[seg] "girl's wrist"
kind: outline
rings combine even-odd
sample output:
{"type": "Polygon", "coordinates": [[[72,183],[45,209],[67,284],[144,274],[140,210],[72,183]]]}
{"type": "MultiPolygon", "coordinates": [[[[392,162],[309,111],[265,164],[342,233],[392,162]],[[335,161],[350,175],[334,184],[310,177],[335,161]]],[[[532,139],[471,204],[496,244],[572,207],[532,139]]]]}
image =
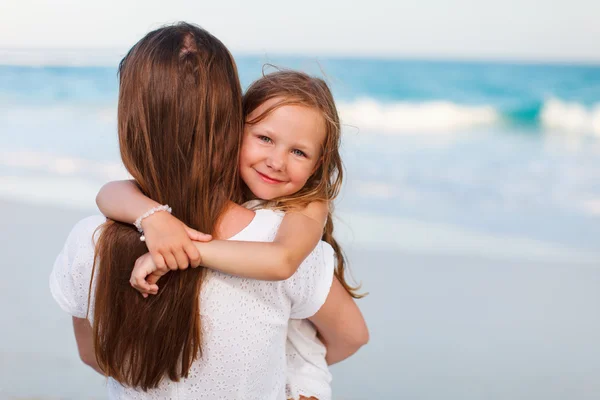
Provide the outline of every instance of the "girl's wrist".
{"type": "Polygon", "coordinates": [[[154,214],[165,214],[160,211],[165,211],[170,214],[173,210],[167,205],[160,205],[150,209],[136,219],[134,225],[140,233],[142,235],[140,239],[141,241],[145,241],[145,237],[144,232],[147,227],[152,224],[151,220],[156,219],[154,214]]]}
{"type": "Polygon", "coordinates": [[[140,226],[141,226],[142,232],[144,232],[149,229],[152,229],[163,217],[167,217],[167,213],[157,212],[156,212],[142,219],[140,226]]]}

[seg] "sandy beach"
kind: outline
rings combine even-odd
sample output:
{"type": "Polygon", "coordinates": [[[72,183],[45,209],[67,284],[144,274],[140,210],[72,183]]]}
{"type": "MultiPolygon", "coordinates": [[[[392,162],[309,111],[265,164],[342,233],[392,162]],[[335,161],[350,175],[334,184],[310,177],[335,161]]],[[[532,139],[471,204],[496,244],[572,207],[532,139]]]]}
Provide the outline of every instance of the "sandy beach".
{"type": "MultiPolygon", "coordinates": [[[[355,356],[333,368],[335,399],[342,399],[545,399],[596,399],[600,389],[600,346],[597,340],[600,335],[600,268],[592,263],[564,263],[511,261],[478,257],[433,255],[416,252],[373,250],[347,247],[352,267],[370,295],[359,303],[367,318],[371,332],[371,342],[355,356]]],[[[39,206],[0,201],[0,236],[3,278],[0,282],[0,312],[3,317],[0,345],[0,399],[105,399],[103,379],[79,361],[68,315],[64,314],[54,302],[48,290],[48,276],[55,258],[74,223],[90,213],[49,206],[39,206]]]]}
{"type": "Polygon", "coordinates": [[[4,277],[0,282],[0,311],[3,317],[2,339],[0,343],[0,399],[32,398],[57,399],[61,398],[84,399],[104,399],[103,378],[80,362],[71,326],[71,318],[60,309],[51,297],[48,285],[48,277],[54,260],[74,223],[89,213],[74,211],[52,207],[38,206],[0,201],[1,217],[0,239],[4,277]]]}

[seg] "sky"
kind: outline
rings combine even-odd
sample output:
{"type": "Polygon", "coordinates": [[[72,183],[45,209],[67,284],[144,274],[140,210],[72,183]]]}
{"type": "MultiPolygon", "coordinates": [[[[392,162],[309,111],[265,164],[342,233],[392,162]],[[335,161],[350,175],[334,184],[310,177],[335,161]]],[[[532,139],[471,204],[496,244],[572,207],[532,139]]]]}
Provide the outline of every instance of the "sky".
{"type": "Polygon", "coordinates": [[[265,0],[215,0],[211,1],[155,0],[138,1],[122,0],[0,0],[0,50],[31,49],[128,49],[149,30],[174,21],[183,20],[201,25],[223,41],[234,53],[404,57],[575,61],[600,61],[600,0],[410,0],[374,0],[351,2],[347,0],[303,0],[294,2],[265,0]]]}

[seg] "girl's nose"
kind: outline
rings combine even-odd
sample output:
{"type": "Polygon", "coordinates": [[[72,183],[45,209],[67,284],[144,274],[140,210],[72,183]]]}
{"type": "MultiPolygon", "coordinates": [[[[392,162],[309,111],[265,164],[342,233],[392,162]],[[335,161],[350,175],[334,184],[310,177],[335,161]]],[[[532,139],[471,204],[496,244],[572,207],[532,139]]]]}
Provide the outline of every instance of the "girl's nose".
{"type": "Polygon", "coordinates": [[[266,159],[266,165],[270,168],[277,171],[281,171],[285,169],[285,163],[283,157],[277,154],[272,154],[271,156],[266,159]]]}

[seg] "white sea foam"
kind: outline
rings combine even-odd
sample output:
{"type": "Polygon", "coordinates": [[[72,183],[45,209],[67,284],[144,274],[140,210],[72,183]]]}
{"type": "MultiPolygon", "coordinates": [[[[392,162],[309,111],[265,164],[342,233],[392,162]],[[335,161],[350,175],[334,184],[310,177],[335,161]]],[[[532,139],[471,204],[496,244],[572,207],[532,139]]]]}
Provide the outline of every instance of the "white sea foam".
{"type": "Polygon", "coordinates": [[[96,195],[104,182],[76,177],[37,175],[30,176],[0,176],[0,198],[23,203],[46,205],[54,205],[88,211],[96,211],[95,200],[96,195]]]}
{"type": "Polygon", "coordinates": [[[340,241],[348,245],[359,244],[362,249],[381,250],[390,249],[410,253],[457,255],[475,255],[493,259],[541,261],[565,263],[574,262],[582,262],[591,263],[596,261],[600,255],[597,251],[587,251],[559,244],[517,235],[492,233],[452,224],[427,222],[414,219],[366,214],[359,212],[340,211],[337,215],[338,222],[336,227],[340,241]]]}
{"type": "Polygon", "coordinates": [[[394,185],[388,183],[380,182],[372,181],[374,182],[364,181],[357,181],[354,183],[357,191],[367,197],[388,200],[393,199],[399,195],[400,193],[399,189],[394,185]]]}
{"type": "MultiPolygon", "coordinates": [[[[504,118],[501,112],[489,105],[473,106],[460,105],[449,101],[409,102],[401,102],[383,103],[370,98],[364,98],[351,102],[339,102],[338,106],[343,124],[350,130],[354,127],[361,131],[391,134],[415,134],[432,133],[436,134],[451,133],[476,127],[489,126],[502,122],[504,118]]],[[[538,122],[544,127],[552,130],[570,133],[600,135],[600,102],[590,107],[576,102],[569,102],[556,98],[550,98],[543,103],[538,122]]]]}
{"type": "Polygon", "coordinates": [[[501,119],[499,113],[492,106],[465,106],[446,101],[435,101],[418,103],[404,102],[398,102],[386,104],[368,98],[364,98],[350,103],[339,102],[339,108],[343,124],[357,127],[360,131],[369,131],[392,134],[404,133],[408,134],[421,133],[448,133],[458,130],[481,126],[493,125],[501,119]]]}
{"type": "Polygon", "coordinates": [[[546,127],[555,130],[577,133],[591,133],[596,135],[600,135],[600,103],[596,103],[594,106],[588,107],[576,102],[567,102],[557,98],[550,98],[545,102],[540,115],[540,121],[546,127]]]}
{"type": "Polygon", "coordinates": [[[588,215],[593,216],[600,216],[600,197],[598,198],[594,198],[586,200],[581,203],[581,207],[584,212],[588,215]]]}
{"type": "Polygon", "coordinates": [[[95,196],[102,185],[108,181],[132,178],[120,163],[104,161],[94,161],[81,158],[63,156],[50,153],[31,151],[0,151],[0,198],[39,204],[50,204],[66,206],[84,210],[95,210],[95,196]]]}
{"type": "Polygon", "coordinates": [[[80,158],[61,156],[49,153],[30,151],[0,151],[0,167],[7,167],[12,169],[23,170],[29,172],[41,172],[52,175],[88,178],[103,181],[125,179],[129,179],[129,176],[124,168],[120,163],[92,161],[80,158]]]}

